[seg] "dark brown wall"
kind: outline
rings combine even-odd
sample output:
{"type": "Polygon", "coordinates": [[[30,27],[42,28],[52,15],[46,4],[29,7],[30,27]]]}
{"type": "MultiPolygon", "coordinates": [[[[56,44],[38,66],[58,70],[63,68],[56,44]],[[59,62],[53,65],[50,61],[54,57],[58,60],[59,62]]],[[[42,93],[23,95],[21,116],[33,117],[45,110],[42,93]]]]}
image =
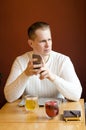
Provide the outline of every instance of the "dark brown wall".
{"type": "Polygon", "coordinates": [[[7,78],[10,71],[11,66],[13,62],[13,61],[17,55],[20,55],[26,51],[30,50],[30,49],[27,44],[27,27],[31,24],[36,21],[44,21],[48,22],[51,26],[52,30],[53,44],[53,48],[54,50],[65,54],[69,56],[73,62],[77,73],[83,87],[83,92],[82,97],[86,99],[85,94],[86,86],[86,82],[85,78],[86,74],[86,70],[85,63],[86,65],[85,50],[85,40],[86,42],[85,33],[86,35],[85,28],[85,0],[35,0],[23,0],[25,1],[17,0],[2,0],[4,1],[0,1],[0,72],[4,74],[3,75],[2,84],[0,88],[0,105],[4,104],[5,101],[3,93],[3,88],[7,78]]]}

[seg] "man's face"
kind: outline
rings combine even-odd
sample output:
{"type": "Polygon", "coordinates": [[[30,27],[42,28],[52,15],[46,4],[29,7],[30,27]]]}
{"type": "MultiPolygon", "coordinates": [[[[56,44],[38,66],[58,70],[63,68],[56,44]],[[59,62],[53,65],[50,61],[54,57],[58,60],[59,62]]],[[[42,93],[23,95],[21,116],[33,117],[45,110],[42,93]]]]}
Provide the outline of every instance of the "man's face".
{"type": "Polygon", "coordinates": [[[48,28],[46,29],[40,29],[36,30],[35,34],[36,36],[34,40],[31,40],[31,45],[32,43],[31,47],[33,48],[34,53],[40,54],[40,55],[44,56],[49,55],[52,49],[52,42],[51,33],[49,29],[48,28]]]}

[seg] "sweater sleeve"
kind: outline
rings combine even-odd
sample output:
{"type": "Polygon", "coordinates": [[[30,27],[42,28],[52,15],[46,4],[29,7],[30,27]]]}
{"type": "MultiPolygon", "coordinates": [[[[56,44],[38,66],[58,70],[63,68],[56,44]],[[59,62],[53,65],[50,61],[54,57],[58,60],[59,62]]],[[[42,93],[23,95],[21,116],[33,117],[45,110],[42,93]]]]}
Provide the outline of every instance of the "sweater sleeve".
{"type": "Polygon", "coordinates": [[[55,80],[53,82],[60,93],[66,98],[70,100],[77,101],[80,99],[82,92],[82,87],[78,77],[77,76],[73,65],[70,59],[68,57],[63,64],[60,70],[61,70],[60,76],[55,75],[55,80]]]}
{"type": "Polygon", "coordinates": [[[14,61],[14,62],[12,66],[11,71],[8,78],[4,88],[4,91],[5,97],[8,102],[12,102],[16,100],[20,97],[21,97],[21,96],[23,93],[27,85],[28,79],[29,77],[25,75],[26,74],[22,71],[24,71],[19,63],[18,58],[14,61]]]}

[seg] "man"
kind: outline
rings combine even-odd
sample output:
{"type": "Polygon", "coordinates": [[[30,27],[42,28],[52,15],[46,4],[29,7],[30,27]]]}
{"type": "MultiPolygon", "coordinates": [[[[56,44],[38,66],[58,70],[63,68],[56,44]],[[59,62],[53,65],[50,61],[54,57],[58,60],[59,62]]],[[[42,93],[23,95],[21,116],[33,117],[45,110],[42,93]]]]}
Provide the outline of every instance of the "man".
{"type": "Polygon", "coordinates": [[[28,30],[28,43],[29,45],[32,49],[33,50],[22,55],[17,57],[14,62],[9,76],[4,89],[4,93],[7,101],[10,102],[12,102],[16,100],[22,96],[22,95],[27,94],[35,96],[36,94],[39,98],[42,97],[46,97],[61,98],[65,98],[69,100],[77,101],[80,99],[82,91],[82,88],[79,80],[77,76],[72,63],[69,57],[57,52],[53,51],[52,50],[52,41],[51,32],[49,24],[48,24],[44,22],[36,22],[31,25],[28,30]],[[38,59],[33,59],[32,56],[34,54],[39,54],[42,58],[42,62],[39,64],[33,64],[33,61],[35,61],[38,59]]]}

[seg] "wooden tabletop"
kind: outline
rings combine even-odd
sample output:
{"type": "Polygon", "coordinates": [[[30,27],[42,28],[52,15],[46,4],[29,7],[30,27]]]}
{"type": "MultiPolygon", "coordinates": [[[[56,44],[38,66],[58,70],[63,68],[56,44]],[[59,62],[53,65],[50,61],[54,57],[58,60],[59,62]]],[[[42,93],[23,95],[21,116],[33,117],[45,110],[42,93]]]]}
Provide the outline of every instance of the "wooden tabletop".
{"type": "Polygon", "coordinates": [[[26,129],[31,130],[29,129],[34,130],[49,130],[47,129],[52,130],[84,130],[85,124],[85,116],[84,105],[84,101],[83,99],[79,99],[81,100],[77,102],[66,102],[61,104],[59,109],[59,113],[56,117],[52,119],[48,119],[46,116],[45,110],[44,107],[39,107],[36,112],[31,113],[27,112],[26,111],[24,107],[19,107],[18,104],[20,100],[17,101],[12,103],[6,103],[2,108],[0,111],[0,130],[28,130],[26,129]],[[81,112],[81,120],[79,121],[69,121],[65,122],[63,118],[63,111],[66,110],[80,110],[81,112]]]}

